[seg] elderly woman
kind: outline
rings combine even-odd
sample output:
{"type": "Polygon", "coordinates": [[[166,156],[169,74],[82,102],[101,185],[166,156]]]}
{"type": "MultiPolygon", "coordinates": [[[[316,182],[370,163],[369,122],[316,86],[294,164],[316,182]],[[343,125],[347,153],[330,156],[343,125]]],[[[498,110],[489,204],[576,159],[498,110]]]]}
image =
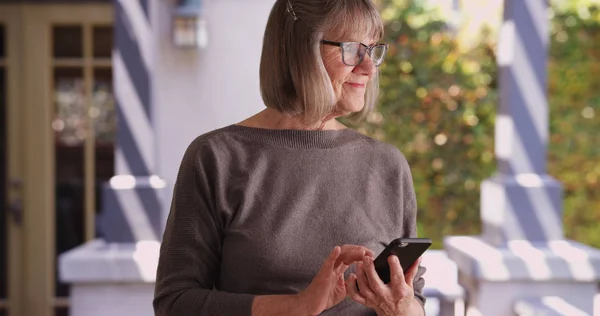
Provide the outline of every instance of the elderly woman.
{"type": "Polygon", "coordinates": [[[172,316],[215,315],[423,315],[423,268],[417,263],[403,272],[397,257],[390,256],[391,281],[384,285],[372,265],[374,255],[382,251],[383,245],[398,237],[416,237],[416,202],[409,164],[396,148],[365,136],[341,124],[335,119],[346,115],[363,116],[373,108],[378,93],[377,68],[383,62],[388,46],[377,42],[382,38],[383,26],[377,9],[370,0],[276,0],[265,31],[260,73],[260,88],[267,109],[243,121],[200,136],[192,142],[184,155],[174,190],[172,205],[161,249],[154,304],[156,315],[172,316]]]}

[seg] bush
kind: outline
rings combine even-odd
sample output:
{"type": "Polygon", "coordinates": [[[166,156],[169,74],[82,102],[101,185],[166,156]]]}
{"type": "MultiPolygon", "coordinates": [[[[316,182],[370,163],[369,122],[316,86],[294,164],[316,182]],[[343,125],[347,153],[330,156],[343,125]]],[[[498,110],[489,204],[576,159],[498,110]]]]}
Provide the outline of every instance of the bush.
{"type": "MultiPolygon", "coordinates": [[[[494,118],[498,102],[495,48],[493,41],[483,40],[467,51],[461,50],[447,23],[433,11],[425,8],[422,1],[401,1],[383,0],[382,15],[386,21],[386,36],[384,41],[391,45],[386,62],[381,67],[381,97],[378,112],[371,114],[364,123],[354,126],[362,132],[396,146],[405,154],[412,168],[419,209],[419,235],[433,238],[435,248],[440,248],[445,235],[477,235],[480,230],[480,197],[479,184],[495,172],[494,145],[494,118]]],[[[598,127],[600,111],[600,84],[594,74],[600,74],[600,14],[593,8],[588,15],[572,14],[579,7],[564,7],[552,20],[553,27],[549,77],[551,120],[551,142],[549,150],[549,173],[565,184],[565,228],[568,236],[600,248],[600,225],[593,224],[600,221],[600,197],[592,195],[598,191],[600,172],[600,136],[598,127]]],[[[483,30],[480,38],[489,39],[489,31],[483,30]]]]}
{"type": "Polygon", "coordinates": [[[554,7],[554,15],[551,26],[551,46],[549,64],[549,96],[551,118],[550,125],[551,136],[549,150],[549,173],[556,177],[563,183],[565,192],[564,209],[564,228],[568,237],[600,248],[600,181],[600,8],[597,1],[591,5],[589,0],[556,1],[554,7]]]}

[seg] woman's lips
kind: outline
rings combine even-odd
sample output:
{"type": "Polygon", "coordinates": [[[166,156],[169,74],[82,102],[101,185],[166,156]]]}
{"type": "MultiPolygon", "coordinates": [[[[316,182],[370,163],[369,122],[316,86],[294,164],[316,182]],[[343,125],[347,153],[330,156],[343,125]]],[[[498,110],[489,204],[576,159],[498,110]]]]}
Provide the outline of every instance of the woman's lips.
{"type": "Polygon", "coordinates": [[[346,84],[350,85],[351,87],[358,88],[363,88],[367,85],[359,83],[358,83],[347,82],[346,84]]]}

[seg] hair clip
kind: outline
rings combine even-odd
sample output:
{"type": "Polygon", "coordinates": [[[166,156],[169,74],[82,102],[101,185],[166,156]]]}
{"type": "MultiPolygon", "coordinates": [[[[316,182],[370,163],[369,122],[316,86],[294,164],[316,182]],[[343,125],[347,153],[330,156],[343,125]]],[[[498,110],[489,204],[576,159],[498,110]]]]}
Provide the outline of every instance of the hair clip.
{"type": "Polygon", "coordinates": [[[290,0],[288,0],[287,3],[287,10],[290,15],[291,15],[294,20],[295,21],[299,20],[298,19],[294,10],[292,4],[290,0]]]}

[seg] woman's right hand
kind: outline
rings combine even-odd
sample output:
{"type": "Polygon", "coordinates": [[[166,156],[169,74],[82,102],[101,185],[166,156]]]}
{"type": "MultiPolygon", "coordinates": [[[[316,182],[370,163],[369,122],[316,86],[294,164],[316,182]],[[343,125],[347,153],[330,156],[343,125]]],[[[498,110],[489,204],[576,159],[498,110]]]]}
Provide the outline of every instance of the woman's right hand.
{"type": "Polygon", "coordinates": [[[349,266],[355,262],[362,261],[365,256],[373,257],[373,252],[366,247],[354,245],[345,245],[341,247],[336,246],[322,265],[321,268],[310,284],[305,290],[298,294],[299,301],[306,315],[317,315],[343,301],[347,295],[345,284],[344,273],[349,266]]]}

